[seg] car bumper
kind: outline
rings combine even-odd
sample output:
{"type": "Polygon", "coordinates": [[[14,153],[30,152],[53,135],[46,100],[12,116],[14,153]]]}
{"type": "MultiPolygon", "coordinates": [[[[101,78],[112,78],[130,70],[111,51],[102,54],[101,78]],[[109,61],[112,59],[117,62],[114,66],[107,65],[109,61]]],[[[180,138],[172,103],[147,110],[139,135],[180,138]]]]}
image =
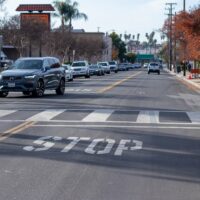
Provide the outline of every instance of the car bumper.
{"type": "Polygon", "coordinates": [[[29,81],[25,82],[1,82],[0,85],[0,91],[16,92],[30,91],[30,92],[34,90],[35,90],[36,87],[36,83],[33,81],[29,81]]]}
{"type": "Polygon", "coordinates": [[[89,74],[85,71],[75,71],[77,72],[73,72],[73,76],[75,77],[80,76],[85,76],[89,74]]]}
{"type": "Polygon", "coordinates": [[[148,72],[153,72],[157,73],[161,71],[158,69],[149,69],[148,72]]]}
{"type": "Polygon", "coordinates": [[[113,73],[113,71],[117,71],[119,70],[115,67],[111,67],[110,69],[113,73]]]}

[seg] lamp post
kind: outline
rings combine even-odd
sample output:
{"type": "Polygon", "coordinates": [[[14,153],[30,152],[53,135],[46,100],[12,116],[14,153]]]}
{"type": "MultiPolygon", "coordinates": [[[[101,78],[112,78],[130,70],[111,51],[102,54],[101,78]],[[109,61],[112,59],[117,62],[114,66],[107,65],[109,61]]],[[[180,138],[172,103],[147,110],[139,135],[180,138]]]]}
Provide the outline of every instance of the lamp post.
{"type": "Polygon", "coordinates": [[[186,0],[183,0],[183,10],[185,13],[186,9],[186,0]]]}

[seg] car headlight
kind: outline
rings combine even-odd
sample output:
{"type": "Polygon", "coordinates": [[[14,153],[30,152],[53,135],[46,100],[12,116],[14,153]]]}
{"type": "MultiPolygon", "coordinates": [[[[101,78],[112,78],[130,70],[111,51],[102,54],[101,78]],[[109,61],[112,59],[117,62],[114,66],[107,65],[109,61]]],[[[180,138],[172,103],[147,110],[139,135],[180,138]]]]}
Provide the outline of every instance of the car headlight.
{"type": "Polygon", "coordinates": [[[30,76],[26,76],[23,78],[28,79],[33,79],[37,76],[35,75],[28,75],[30,76]]]}

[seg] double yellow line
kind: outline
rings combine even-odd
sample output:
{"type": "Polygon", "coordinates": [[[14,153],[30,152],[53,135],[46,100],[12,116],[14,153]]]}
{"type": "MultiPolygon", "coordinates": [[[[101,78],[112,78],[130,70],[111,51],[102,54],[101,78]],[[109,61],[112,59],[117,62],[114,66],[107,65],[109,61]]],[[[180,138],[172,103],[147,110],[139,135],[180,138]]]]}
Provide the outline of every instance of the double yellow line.
{"type": "Polygon", "coordinates": [[[1,134],[0,135],[0,141],[2,141],[6,139],[11,136],[11,135],[16,134],[30,127],[36,123],[31,121],[30,121],[26,121],[28,122],[25,122],[21,124],[6,131],[1,134]]]}
{"type": "Polygon", "coordinates": [[[119,85],[128,80],[140,74],[141,73],[143,72],[138,72],[126,78],[116,82],[112,84],[111,85],[99,90],[98,93],[103,93],[108,91],[119,85]]]}

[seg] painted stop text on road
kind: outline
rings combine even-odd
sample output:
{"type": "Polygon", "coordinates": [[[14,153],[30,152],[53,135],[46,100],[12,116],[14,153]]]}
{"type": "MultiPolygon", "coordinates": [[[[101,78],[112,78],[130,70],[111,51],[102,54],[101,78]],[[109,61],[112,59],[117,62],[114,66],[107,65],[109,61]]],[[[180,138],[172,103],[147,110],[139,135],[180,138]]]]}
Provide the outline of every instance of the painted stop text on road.
{"type": "Polygon", "coordinates": [[[72,137],[64,138],[57,136],[46,136],[36,139],[38,140],[33,141],[33,145],[23,147],[23,150],[30,152],[38,152],[47,151],[54,147],[56,144],[56,142],[61,142],[62,140],[62,143],[66,141],[66,146],[59,152],[62,153],[67,153],[71,151],[79,145],[84,142],[87,142],[86,148],[84,148],[83,152],[87,154],[98,155],[111,154],[111,153],[115,156],[122,156],[125,151],[132,151],[141,150],[143,145],[143,142],[138,140],[125,139],[121,139],[117,144],[116,140],[107,138],[100,138],[92,139],[89,137],[72,137]]]}

